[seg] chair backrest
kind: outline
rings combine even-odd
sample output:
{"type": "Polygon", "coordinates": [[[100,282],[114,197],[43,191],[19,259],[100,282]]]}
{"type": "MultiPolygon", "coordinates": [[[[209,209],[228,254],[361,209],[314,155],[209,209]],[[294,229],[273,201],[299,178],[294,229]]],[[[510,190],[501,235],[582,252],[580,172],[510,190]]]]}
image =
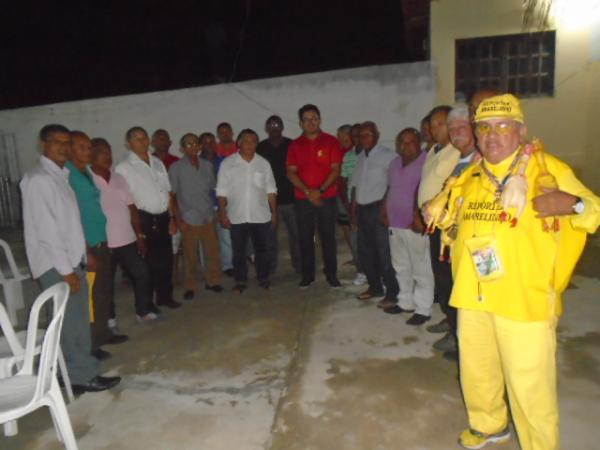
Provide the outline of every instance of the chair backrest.
{"type": "Polygon", "coordinates": [[[21,356],[24,354],[24,350],[21,344],[18,339],[11,322],[8,314],[3,304],[0,301],[0,328],[3,333],[6,340],[10,349],[15,356],[21,356]]]}
{"type": "Polygon", "coordinates": [[[8,243],[0,238],[0,246],[3,250],[5,254],[11,273],[7,277],[0,266],[0,280],[8,279],[12,278],[16,278],[21,274],[16,263],[12,252],[8,243]]]}
{"type": "Polygon", "coordinates": [[[52,380],[56,375],[57,358],[60,338],[65,310],[70,290],[68,284],[64,282],[60,282],[47,289],[38,296],[32,306],[28,323],[24,363],[18,375],[33,375],[33,365],[35,354],[36,336],[39,331],[38,327],[40,311],[46,302],[53,301],[53,316],[49,325],[46,329],[44,339],[42,344],[38,369],[36,390],[32,401],[36,401],[50,389],[52,380]]]}

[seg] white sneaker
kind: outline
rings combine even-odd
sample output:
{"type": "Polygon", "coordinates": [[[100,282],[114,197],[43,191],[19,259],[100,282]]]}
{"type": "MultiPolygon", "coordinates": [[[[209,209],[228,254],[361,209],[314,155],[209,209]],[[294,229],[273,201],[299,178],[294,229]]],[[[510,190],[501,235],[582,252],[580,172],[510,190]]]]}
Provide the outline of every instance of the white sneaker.
{"type": "Polygon", "coordinates": [[[138,323],[148,323],[154,321],[156,321],[159,317],[158,315],[152,312],[150,312],[143,316],[136,315],[136,319],[138,323]]]}
{"type": "Polygon", "coordinates": [[[367,283],[367,279],[366,275],[362,273],[358,273],[356,277],[353,281],[352,284],[355,286],[359,286],[363,285],[367,283]]]}
{"type": "Polygon", "coordinates": [[[112,318],[108,319],[108,328],[110,329],[114,329],[118,327],[117,321],[115,318],[112,318]]]}

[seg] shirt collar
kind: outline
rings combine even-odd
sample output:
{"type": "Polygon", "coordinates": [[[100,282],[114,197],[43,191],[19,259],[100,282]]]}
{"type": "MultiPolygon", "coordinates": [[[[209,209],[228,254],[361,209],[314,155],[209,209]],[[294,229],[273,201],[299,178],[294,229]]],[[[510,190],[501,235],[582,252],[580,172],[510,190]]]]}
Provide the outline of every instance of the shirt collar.
{"type": "Polygon", "coordinates": [[[70,172],[67,167],[61,167],[54,162],[45,156],[43,154],[40,158],[40,163],[44,168],[52,173],[57,174],[63,176],[67,178],[70,172]]]}

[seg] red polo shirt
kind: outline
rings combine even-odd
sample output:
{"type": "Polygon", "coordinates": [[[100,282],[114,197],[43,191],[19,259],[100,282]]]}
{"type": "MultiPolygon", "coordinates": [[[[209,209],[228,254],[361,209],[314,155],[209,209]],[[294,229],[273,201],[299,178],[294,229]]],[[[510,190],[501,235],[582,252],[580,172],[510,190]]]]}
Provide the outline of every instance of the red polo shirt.
{"type": "MultiPolygon", "coordinates": [[[[315,140],[310,140],[303,135],[292,142],[289,147],[287,158],[287,165],[297,167],[297,173],[304,184],[310,189],[319,189],[320,187],[330,174],[332,170],[332,164],[341,164],[342,159],[342,155],[338,140],[334,136],[322,132],[315,140]]],[[[337,183],[333,183],[322,195],[323,199],[337,196],[337,183]]],[[[307,197],[302,191],[296,188],[294,196],[298,199],[306,199],[307,197]]]]}
{"type": "Polygon", "coordinates": [[[175,162],[179,160],[179,158],[169,153],[167,153],[163,161],[156,153],[153,153],[153,155],[160,159],[161,159],[167,170],[168,172],[169,167],[175,162]]]}
{"type": "Polygon", "coordinates": [[[216,146],[216,151],[218,156],[223,157],[227,157],[237,152],[238,150],[237,146],[234,141],[229,147],[225,147],[225,145],[221,143],[217,143],[216,146]]]}

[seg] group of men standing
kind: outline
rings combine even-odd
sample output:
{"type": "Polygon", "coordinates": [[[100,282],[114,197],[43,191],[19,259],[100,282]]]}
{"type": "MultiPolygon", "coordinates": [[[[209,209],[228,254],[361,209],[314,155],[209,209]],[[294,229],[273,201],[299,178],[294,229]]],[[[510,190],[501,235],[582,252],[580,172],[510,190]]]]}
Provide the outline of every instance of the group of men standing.
{"type": "Polygon", "coordinates": [[[50,124],[41,130],[42,157],[22,181],[26,249],[33,275],[45,288],[64,279],[71,289],[61,341],[73,385],[79,392],[104,390],[117,384],[120,378],[99,376],[98,360],[111,356],[100,346],[125,342],[128,337],[115,331],[114,280],[116,265],[121,265],[133,283],[137,321],[150,324],[160,318],[160,307],[177,308],[182,305],[173,299],[173,270],[182,241],[185,266],[184,300],[193,300],[199,290],[197,272],[199,244],[206,289],[220,294],[223,273],[235,279],[234,292],[241,294],[248,286],[248,260],[254,261],[258,286],[268,290],[278,265],[278,222],[286,224],[292,268],[300,275],[299,287],[306,290],[316,279],[315,246],[317,233],[322,248],[324,277],[332,289],[342,287],[337,275],[336,225],[341,224],[357,270],[356,285],[367,283],[367,289],[356,297],[361,301],[379,300],[377,306],[389,314],[412,313],[406,323],[417,327],[430,320],[435,299],[446,315],[442,322],[429,326],[428,331],[445,335],[433,345],[448,359],[460,361],[462,386],[471,426],[458,439],[463,447],[474,449],[509,438],[508,413],[503,394],[506,387],[522,449],[558,449],[558,422],[555,379],[555,330],[562,293],[585,241],[585,232],[594,232],[600,220],[600,200],[584,187],[564,164],[548,155],[548,168],[526,151],[526,128],[517,98],[487,89],[473,95],[468,105],[437,106],[421,121],[421,129],[404,128],[397,134],[394,152],[379,143],[379,129],[373,121],[339,127],[337,138],[322,131],[320,108],[308,103],[297,112],[302,135],[293,141],[283,136],[284,124],[279,116],[268,117],[265,127],[268,138],[260,142],[256,131],[244,128],[234,141],[232,125],[224,122],[217,127],[217,133],[185,134],[180,140],[181,159],[169,154],[170,138],[165,130],[156,130],[151,137],[142,127],[132,127],[125,136],[129,153],[113,170],[111,145],[103,138],[90,139],[85,133],[50,124]],[[517,214],[503,199],[504,190],[520,176],[526,201],[517,214]],[[539,188],[536,177],[547,169],[555,178],[555,187],[539,188]],[[93,326],[89,327],[87,272],[92,272],[93,326]],[[557,216],[554,230],[539,227],[540,218],[557,216]]]}

